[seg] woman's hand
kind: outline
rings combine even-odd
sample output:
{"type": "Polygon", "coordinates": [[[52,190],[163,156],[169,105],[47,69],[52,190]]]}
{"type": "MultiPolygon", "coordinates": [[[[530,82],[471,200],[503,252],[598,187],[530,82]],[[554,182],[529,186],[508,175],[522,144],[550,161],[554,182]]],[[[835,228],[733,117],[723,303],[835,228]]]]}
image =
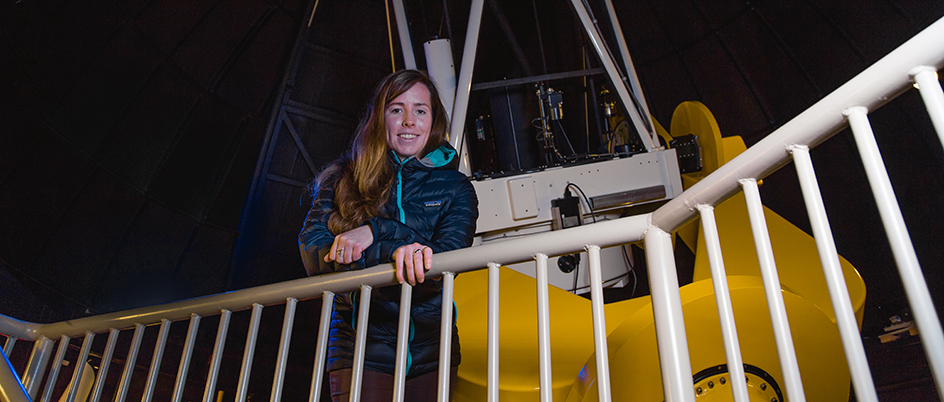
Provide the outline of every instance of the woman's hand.
{"type": "Polygon", "coordinates": [[[406,278],[410,285],[414,286],[418,283],[424,283],[426,272],[430,270],[432,266],[432,259],[433,253],[432,249],[424,245],[417,243],[413,243],[397,248],[394,253],[395,267],[396,275],[398,282],[402,284],[406,278]]]}
{"type": "Polygon", "coordinates": [[[360,259],[364,250],[372,244],[373,240],[373,235],[369,225],[364,225],[336,236],[330,250],[323,260],[326,262],[335,261],[342,264],[349,264],[360,259]]]}

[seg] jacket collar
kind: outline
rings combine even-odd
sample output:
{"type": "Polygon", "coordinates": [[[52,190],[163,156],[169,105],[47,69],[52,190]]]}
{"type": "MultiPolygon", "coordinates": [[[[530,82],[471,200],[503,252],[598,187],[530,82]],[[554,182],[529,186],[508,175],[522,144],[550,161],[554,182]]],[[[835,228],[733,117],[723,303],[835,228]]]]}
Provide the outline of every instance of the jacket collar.
{"type": "Polygon", "coordinates": [[[416,164],[428,169],[434,169],[447,168],[451,165],[457,165],[456,160],[457,151],[452,146],[447,143],[437,148],[426,155],[419,159],[412,157],[403,160],[392,150],[389,151],[392,158],[397,164],[407,166],[416,164]]]}

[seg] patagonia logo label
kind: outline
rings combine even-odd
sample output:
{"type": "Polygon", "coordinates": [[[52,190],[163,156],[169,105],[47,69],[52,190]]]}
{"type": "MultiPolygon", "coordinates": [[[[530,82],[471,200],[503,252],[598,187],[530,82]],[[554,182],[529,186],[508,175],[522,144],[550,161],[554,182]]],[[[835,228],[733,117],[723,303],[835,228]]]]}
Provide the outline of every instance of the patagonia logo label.
{"type": "Polygon", "coordinates": [[[440,200],[436,200],[432,201],[425,201],[424,203],[425,207],[437,207],[442,205],[442,201],[440,200]]]}

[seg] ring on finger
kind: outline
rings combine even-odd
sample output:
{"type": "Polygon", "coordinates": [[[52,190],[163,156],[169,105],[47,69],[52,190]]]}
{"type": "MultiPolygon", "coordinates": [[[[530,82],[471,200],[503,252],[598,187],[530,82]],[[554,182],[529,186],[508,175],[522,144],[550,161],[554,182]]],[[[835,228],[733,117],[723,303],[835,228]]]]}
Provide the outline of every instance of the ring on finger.
{"type": "Polygon", "coordinates": [[[422,252],[425,247],[421,248],[420,248],[413,251],[413,253],[414,255],[419,252],[422,252]]]}
{"type": "Polygon", "coordinates": [[[344,251],[344,248],[342,247],[337,249],[337,253],[338,255],[342,255],[344,251]]]}

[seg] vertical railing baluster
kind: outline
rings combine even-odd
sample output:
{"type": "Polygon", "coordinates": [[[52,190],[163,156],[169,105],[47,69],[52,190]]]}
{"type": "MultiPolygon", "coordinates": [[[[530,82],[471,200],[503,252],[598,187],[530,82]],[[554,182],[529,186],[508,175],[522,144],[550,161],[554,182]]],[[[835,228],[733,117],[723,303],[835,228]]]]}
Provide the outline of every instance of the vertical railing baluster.
{"type": "Polygon", "coordinates": [[[939,395],[944,395],[944,334],[908,232],[870,125],[865,107],[852,107],[843,112],[848,118],[882,220],[899,272],[920,336],[939,395]]]}
{"type": "Polygon", "coordinates": [[[327,352],[327,348],[335,294],[329,291],[324,291],[322,298],[322,310],[320,319],[318,336],[316,346],[316,355],[313,367],[313,376],[309,402],[316,402],[320,399],[325,369],[325,364],[327,352]]]}
{"type": "Polygon", "coordinates": [[[666,402],[694,401],[690,356],[686,336],[676,267],[673,252],[671,235],[656,227],[650,227],[643,236],[649,268],[649,277],[660,364],[662,371],[663,391],[666,402]]]}
{"type": "Polygon", "coordinates": [[[66,402],[74,402],[81,381],[81,377],[84,371],[87,359],[94,339],[94,333],[90,332],[86,332],[81,350],[79,355],[75,362],[73,373],[69,386],[67,390],[66,402]]]}
{"type": "Polygon", "coordinates": [[[368,285],[362,285],[360,289],[360,299],[357,307],[358,311],[355,333],[355,343],[351,383],[350,402],[359,402],[360,398],[363,375],[366,344],[367,328],[369,313],[371,291],[372,287],[368,285]]]}
{"type": "Polygon", "coordinates": [[[120,332],[118,329],[110,329],[104,353],[102,357],[101,362],[94,386],[88,400],[90,402],[98,402],[103,391],[104,385],[104,381],[107,376],[114,350],[117,343],[117,338],[120,332]]]}
{"type": "Polygon", "coordinates": [[[588,252],[588,263],[590,276],[591,302],[596,364],[599,401],[608,402],[612,400],[610,375],[609,374],[607,335],[605,319],[604,300],[602,288],[602,270],[600,256],[600,247],[596,245],[589,245],[585,247],[588,252]]]}
{"type": "Polygon", "coordinates": [[[409,334],[412,294],[412,286],[408,282],[404,281],[401,285],[401,292],[396,353],[393,393],[393,402],[401,402],[404,400],[407,365],[407,355],[409,347],[409,334]]]}
{"type": "Polygon", "coordinates": [[[270,400],[272,402],[280,402],[281,398],[291,338],[297,301],[295,298],[287,298],[285,306],[285,312],[275,372],[270,400]]]}
{"type": "Polygon", "coordinates": [[[499,394],[499,300],[500,264],[492,262],[487,264],[488,268],[487,315],[487,402],[498,402],[499,394]]]}
{"type": "Polygon", "coordinates": [[[8,336],[5,343],[3,348],[3,352],[8,356],[11,354],[16,343],[17,339],[17,338],[10,336],[8,336]]]}
{"type": "Polygon", "coordinates": [[[451,363],[452,338],[454,319],[454,282],[455,274],[451,272],[443,272],[442,309],[441,331],[440,338],[440,351],[438,379],[438,402],[446,402],[450,401],[451,363]]]}
{"type": "Polygon", "coordinates": [[[551,402],[553,394],[550,337],[549,314],[549,300],[547,255],[542,253],[537,253],[535,256],[537,296],[539,364],[540,386],[540,397],[542,402],[551,402]]]}
{"type": "Polygon", "coordinates": [[[787,391],[787,398],[796,402],[804,402],[805,398],[794,345],[786,312],[780,283],[776,268],[771,244],[757,183],[755,179],[739,179],[747,202],[747,208],[769,309],[778,353],[787,391]]]}
{"type": "Polygon", "coordinates": [[[243,354],[243,359],[241,364],[239,381],[237,385],[237,393],[236,402],[244,402],[247,400],[248,388],[254,354],[263,307],[261,304],[255,303],[252,306],[252,311],[249,326],[247,333],[247,338],[243,354]]]}
{"type": "Polygon", "coordinates": [[[132,377],[137,357],[143,337],[145,326],[140,324],[135,324],[132,342],[129,348],[122,374],[116,394],[115,402],[124,402],[129,391],[131,377],[132,377]]]}
{"type": "Polygon", "coordinates": [[[26,368],[21,377],[24,387],[27,391],[31,400],[35,400],[38,391],[43,378],[43,374],[46,370],[51,354],[51,350],[53,346],[53,341],[41,335],[35,342],[26,368]]]}
{"type": "Polygon", "coordinates": [[[944,145],[944,91],[941,86],[936,69],[930,66],[922,66],[912,69],[910,73],[918,88],[932,122],[943,145],[944,145]]]}
{"type": "Polygon", "coordinates": [[[191,318],[186,339],[184,344],[175,384],[172,396],[172,401],[177,402],[181,401],[186,381],[195,340],[199,327],[201,316],[195,314],[191,314],[191,318]]]}
{"type": "Polygon", "coordinates": [[[146,384],[144,393],[142,397],[142,402],[148,402],[152,399],[158,376],[169,332],[171,321],[162,318],[159,331],[151,361],[148,378],[146,384]]]}
{"type": "Polygon", "coordinates": [[[836,248],[815,174],[808,147],[795,145],[787,148],[793,156],[805,204],[810,218],[812,229],[819,254],[845,354],[848,363],[857,400],[865,402],[874,402],[878,401],[855,316],[836,248]]]}
{"type": "Polygon", "coordinates": [[[209,371],[204,393],[203,402],[214,402],[214,393],[217,381],[223,352],[225,348],[226,338],[231,317],[231,310],[221,309],[220,321],[209,368],[209,371]]]}
{"type": "Polygon", "coordinates": [[[63,335],[60,339],[55,358],[54,359],[52,367],[50,367],[50,373],[47,379],[47,383],[42,396],[41,401],[46,402],[50,401],[53,390],[55,387],[56,381],[61,368],[68,345],[71,339],[70,337],[63,335]]]}
{"type": "Polygon", "coordinates": [[[717,227],[712,207],[705,204],[699,204],[697,208],[700,214],[706,248],[712,279],[719,317],[728,370],[731,380],[731,387],[735,402],[749,402],[749,397],[745,379],[745,375],[733,310],[723,259],[717,227]]]}

